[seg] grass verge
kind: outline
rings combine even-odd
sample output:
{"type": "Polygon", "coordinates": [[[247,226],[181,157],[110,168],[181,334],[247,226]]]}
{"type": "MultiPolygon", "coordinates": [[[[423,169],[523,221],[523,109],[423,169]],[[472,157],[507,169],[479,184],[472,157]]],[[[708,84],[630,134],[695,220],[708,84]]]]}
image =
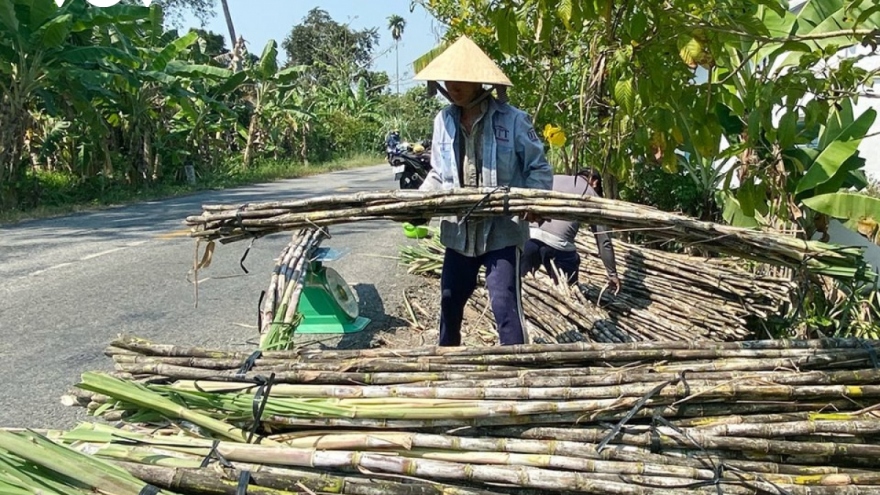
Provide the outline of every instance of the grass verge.
{"type": "Polygon", "coordinates": [[[252,167],[245,169],[238,164],[233,163],[208,175],[198,175],[196,184],[191,185],[185,182],[168,180],[160,182],[140,185],[136,187],[119,183],[106,185],[97,180],[86,182],[78,182],[73,178],[57,173],[41,175],[35,178],[35,188],[39,195],[35,206],[25,208],[0,211],[0,225],[7,225],[35,219],[55,217],[77,212],[171,198],[206,190],[217,190],[277,180],[296,178],[375,165],[382,162],[383,156],[372,154],[363,154],[351,157],[318,164],[305,165],[301,163],[267,160],[255,162],[252,167]]]}

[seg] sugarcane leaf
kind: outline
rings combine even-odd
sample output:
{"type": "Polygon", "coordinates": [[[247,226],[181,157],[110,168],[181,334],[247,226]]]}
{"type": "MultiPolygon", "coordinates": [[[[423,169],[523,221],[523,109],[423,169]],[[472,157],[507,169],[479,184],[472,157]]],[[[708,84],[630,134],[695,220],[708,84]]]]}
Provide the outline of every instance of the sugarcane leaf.
{"type": "Polygon", "coordinates": [[[114,407],[113,403],[109,401],[99,406],[93,413],[93,415],[97,417],[101,416],[106,412],[114,407]]]}

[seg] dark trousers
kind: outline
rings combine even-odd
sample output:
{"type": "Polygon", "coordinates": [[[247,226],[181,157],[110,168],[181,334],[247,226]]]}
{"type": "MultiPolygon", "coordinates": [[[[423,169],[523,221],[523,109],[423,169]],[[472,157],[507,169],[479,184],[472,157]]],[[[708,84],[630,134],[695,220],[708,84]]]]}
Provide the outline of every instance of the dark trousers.
{"type": "Polygon", "coordinates": [[[525,245],[520,267],[522,274],[531,273],[543,266],[554,282],[558,285],[559,281],[554,270],[553,265],[565,275],[569,285],[575,285],[578,281],[579,273],[580,257],[577,251],[561,251],[551,247],[539,240],[530,239],[525,245]]]}
{"type": "Polygon", "coordinates": [[[461,328],[465,306],[476,288],[480,267],[486,267],[486,283],[501,345],[513,345],[526,343],[526,338],[521,309],[520,277],[518,261],[518,249],[514,246],[489,252],[477,257],[465,256],[451,249],[446,249],[441,276],[441,309],[439,346],[461,346],[461,328]]]}

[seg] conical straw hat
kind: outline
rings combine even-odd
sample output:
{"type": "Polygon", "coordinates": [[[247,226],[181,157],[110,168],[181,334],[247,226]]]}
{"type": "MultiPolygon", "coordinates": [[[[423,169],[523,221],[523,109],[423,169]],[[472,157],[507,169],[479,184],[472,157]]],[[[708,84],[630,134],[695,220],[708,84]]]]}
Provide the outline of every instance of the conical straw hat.
{"type": "Polygon", "coordinates": [[[434,81],[455,81],[480,83],[494,85],[513,86],[511,82],[492,59],[485,54],[473,41],[466,36],[462,36],[432,61],[414,77],[415,80],[434,81]]]}

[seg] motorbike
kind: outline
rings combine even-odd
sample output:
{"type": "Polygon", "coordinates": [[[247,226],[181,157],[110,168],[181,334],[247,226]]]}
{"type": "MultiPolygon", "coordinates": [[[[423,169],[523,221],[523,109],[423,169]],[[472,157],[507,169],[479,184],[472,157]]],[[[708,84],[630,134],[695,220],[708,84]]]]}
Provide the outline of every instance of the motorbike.
{"type": "Polygon", "coordinates": [[[431,152],[430,148],[431,144],[429,140],[425,140],[418,144],[401,143],[386,148],[386,154],[395,180],[399,182],[400,189],[418,189],[424,181],[431,169],[431,164],[430,160],[431,152]]]}

